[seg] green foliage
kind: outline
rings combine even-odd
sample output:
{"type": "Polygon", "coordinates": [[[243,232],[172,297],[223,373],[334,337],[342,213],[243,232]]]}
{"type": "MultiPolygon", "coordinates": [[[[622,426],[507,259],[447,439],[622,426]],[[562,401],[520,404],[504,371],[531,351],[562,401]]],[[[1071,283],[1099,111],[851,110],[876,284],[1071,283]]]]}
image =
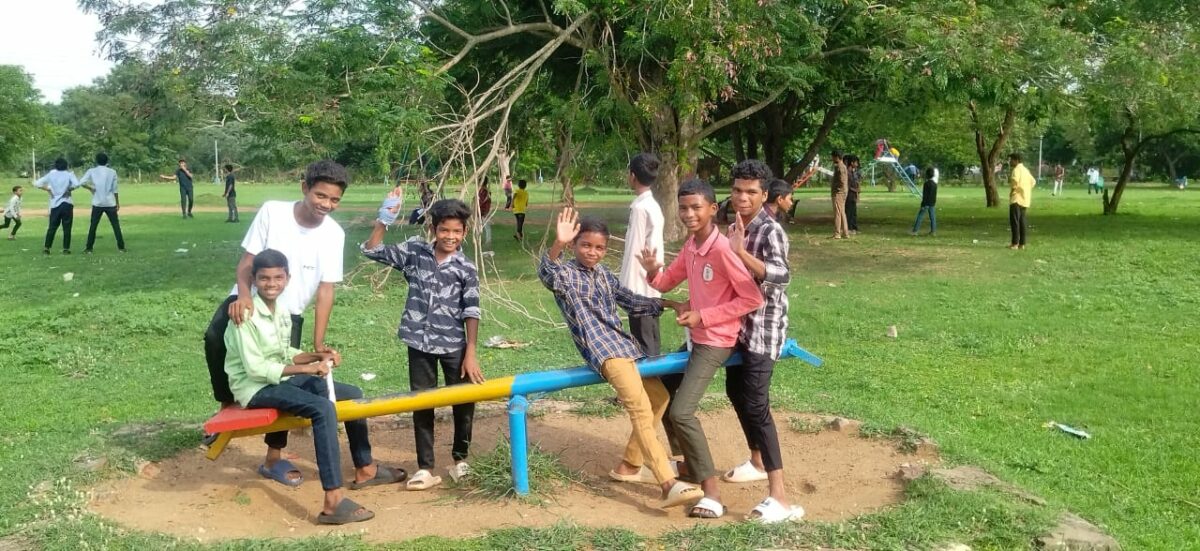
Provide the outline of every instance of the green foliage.
{"type": "Polygon", "coordinates": [[[47,118],[44,108],[40,104],[40,93],[34,88],[32,77],[20,67],[9,65],[0,65],[0,113],[4,113],[0,118],[0,167],[10,166],[27,157],[37,135],[43,131],[47,118]]]}

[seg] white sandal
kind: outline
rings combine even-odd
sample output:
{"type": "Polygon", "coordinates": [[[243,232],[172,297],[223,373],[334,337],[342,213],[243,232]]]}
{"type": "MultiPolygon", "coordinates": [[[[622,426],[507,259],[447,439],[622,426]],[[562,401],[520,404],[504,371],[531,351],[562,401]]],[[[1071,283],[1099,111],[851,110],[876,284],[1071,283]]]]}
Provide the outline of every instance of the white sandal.
{"type": "Polygon", "coordinates": [[[703,498],[703,491],[698,487],[685,483],[677,481],[670,489],[666,498],[660,501],[658,505],[659,508],[668,508],[695,502],[703,498]]]}
{"type": "Polygon", "coordinates": [[[721,479],[724,481],[734,483],[746,483],[760,481],[769,479],[767,473],[759,470],[752,464],[751,459],[722,474],[721,479]]]}
{"type": "Polygon", "coordinates": [[[639,469],[637,473],[633,474],[618,473],[615,469],[608,472],[609,477],[612,481],[631,483],[643,483],[654,484],[658,482],[651,471],[643,465],[639,469]]]}
{"type": "Polygon", "coordinates": [[[805,513],[804,509],[799,506],[785,507],[777,500],[771,497],[767,497],[752,510],[751,514],[747,516],[747,520],[767,524],[773,524],[801,520],[805,513]],[[757,512],[757,516],[753,515],[757,512]]]}
{"type": "Polygon", "coordinates": [[[718,501],[705,497],[696,502],[688,513],[689,517],[705,519],[716,519],[720,518],[725,514],[726,510],[725,506],[718,501]],[[711,513],[710,515],[699,513],[695,513],[697,509],[711,513]]]}
{"type": "Polygon", "coordinates": [[[421,469],[416,472],[406,483],[406,489],[410,491],[421,491],[429,489],[442,484],[442,478],[432,474],[429,470],[421,469]]]}

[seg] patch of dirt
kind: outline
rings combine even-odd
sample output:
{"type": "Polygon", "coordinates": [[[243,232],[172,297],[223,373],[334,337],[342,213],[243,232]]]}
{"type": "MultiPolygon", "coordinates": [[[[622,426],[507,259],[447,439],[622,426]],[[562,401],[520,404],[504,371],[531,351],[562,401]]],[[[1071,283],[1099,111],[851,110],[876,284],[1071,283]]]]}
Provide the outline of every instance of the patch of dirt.
{"type": "MultiPolygon", "coordinates": [[[[605,473],[617,462],[631,428],[625,415],[606,418],[585,417],[553,410],[529,419],[530,439],[547,452],[557,454],[565,466],[587,473],[589,488],[576,486],[563,490],[545,505],[462,498],[462,491],[444,486],[423,492],[407,492],[399,485],[346,493],[378,514],[373,521],[337,528],[315,525],[322,494],[314,462],[311,436],[293,432],[289,448],[307,480],[296,490],[259,477],[256,470],[266,449],[258,436],[235,440],[216,463],[206,460],[201,449],[190,450],[156,464],[161,470],[152,477],[139,476],[106,482],[92,491],[90,509],[127,527],[208,541],[255,537],[304,537],[332,532],[361,533],[369,542],[394,541],[426,536],[471,537],[497,528],[550,525],[563,519],[587,526],[619,526],[651,537],[701,521],[686,518],[683,507],[663,511],[653,507],[659,493],[656,486],[609,482],[605,473]],[[451,516],[462,521],[445,522],[451,516]]],[[[903,481],[892,477],[901,464],[915,461],[889,440],[861,438],[851,432],[799,433],[789,428],[788,419],[798,414],[776,412],[790,497],[807,510],[807,519],[829,521],[845,519],[897,503],[902,499],[903,481]]],[[[373,456],[383,464],[400,466],[412,473],[416,470],[412,431],[404,416],[371,420],[373,456]]],[[[728,469],[746,458],[745,442],[732,409],[701,413],[717,466],[728,469]]],[[[740,521],[766,494],[766,481],[744,485],[722,483],[722,498],[729,510],[722,522],[740,521]]],[[[505,416],[492,414],[476,416],[474,452],[490,450],[507,431],[505,416]]],[[[448,437],[453,426],[441,417],[437,423],[439,472],[450,464],[448,437]]],[[[343,472],[351,473],[343,437],[343,472]]]]}

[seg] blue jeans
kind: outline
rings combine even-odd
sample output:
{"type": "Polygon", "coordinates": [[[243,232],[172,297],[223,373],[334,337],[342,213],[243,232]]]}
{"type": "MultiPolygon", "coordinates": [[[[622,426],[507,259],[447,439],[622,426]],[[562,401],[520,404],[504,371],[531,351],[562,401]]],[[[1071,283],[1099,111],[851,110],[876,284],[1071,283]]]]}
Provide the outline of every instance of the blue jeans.
{"type": "Polygon", "coordinates": [[[923,217],[927,211],[928,213],[931,228],[930,233],[936,233],[936,223],[935,206],[921,206],[916,217],[912,230],[912,233],[916,233],[919,231],[923,217]]]}
{"type": "MultiPolygon", "coordinates": [[[[248,403],[247,408],[275,408],[311,420],[316,459],[323,489],[327,491],[341,488],[343,484],[336,424],[337,420],[336,409],[328,399],[325,380],[311,375],[296,375],[277,385],[270,385],[258,391],[248,403]]],[[[372,464],[371,450],[366,419],[344,422],[352,460],[357,469],[372,464]]],[[[335,392],[338,400],[350,400],[363,398],[363,393],[357,386],[335,382],[335,392]]],[[[280,450],[287,445],[287,432],[279,432],[266,435],[266,445],[280,450]]]]}

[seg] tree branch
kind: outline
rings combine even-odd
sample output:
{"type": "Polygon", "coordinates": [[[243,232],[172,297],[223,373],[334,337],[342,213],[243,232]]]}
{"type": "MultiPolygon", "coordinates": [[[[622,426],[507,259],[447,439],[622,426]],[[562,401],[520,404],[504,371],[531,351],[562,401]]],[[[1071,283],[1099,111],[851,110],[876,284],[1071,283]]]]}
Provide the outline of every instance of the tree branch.
{"type": "Polygon", "coordinates": [[[740,111],[736,112],[705,127],[690,140],[689,147],[696,146],[702,141],[712,134],[729,125],[752,115],[770,104],[785,91],[781,88],[775,91],[759,102],[740,111]]]}
{"type": "MultiPolygon", "coordinates": [[[[555,36],[561,36],[566,30],[549,21],[533,23],[513,24],[510,19],[508,24],[498,29],[480,34],[473,34],[463,30],[435,12],[421,0],[412,1],[424,10],[423,16],[433,20],[464,39],[466,43],[460,48],[459,52],[437,70],[435,74],[440,75],[453,67],[463,59],[475,46],[512,35],[523,33],[547,32],[555,36]]],[[[581,49],[585,49],[583,42],[577,38],[568,35],[565,42],[581,49]]],[[[590,11],[580,16],[581,20],[589,18],[594,12],[590,11]]]]}

